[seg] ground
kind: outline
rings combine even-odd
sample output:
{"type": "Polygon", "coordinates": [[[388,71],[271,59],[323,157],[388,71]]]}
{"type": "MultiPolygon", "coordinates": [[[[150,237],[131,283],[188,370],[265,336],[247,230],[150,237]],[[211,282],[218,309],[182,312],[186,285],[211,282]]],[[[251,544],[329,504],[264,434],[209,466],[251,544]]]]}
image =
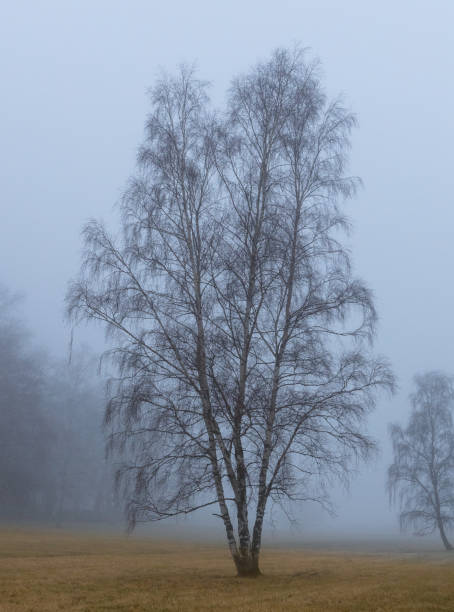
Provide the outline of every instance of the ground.
{"type": "Polygon", "coordinates": [[[101,533],[9,527],[0,529],[0,612],[32,611],[41,612],[64,610],[93,612],[100,611],[178,611],[185,612],[215,610],[260,611],[391,611],[454,610],[454,556],[447,553],[367,554],[363,552],[308,548],[268,548],[263,551],[262,564],[263,576],[257,579],[240,579],[235,577],[232,563],[224,547],[217,544],[192,544],[141,536],[130,537],[101,533]]]}

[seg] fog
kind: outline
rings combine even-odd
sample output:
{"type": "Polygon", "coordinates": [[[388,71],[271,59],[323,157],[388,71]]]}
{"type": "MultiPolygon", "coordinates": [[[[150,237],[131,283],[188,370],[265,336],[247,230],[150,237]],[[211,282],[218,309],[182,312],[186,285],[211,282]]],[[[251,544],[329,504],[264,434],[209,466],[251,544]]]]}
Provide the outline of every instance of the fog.
{"type": "MultiPolygon", "coordinates": [[[[221,102],[232,76],[246,70],[258,60],[267,58],[274,48],[299,42],[322,60],[325,85],[330,95],[341,93],[360,121],[352,139],[351,170],[365,185],[347,207],[355,231],[349,239],[356,271],[374,291],[379,318],[376,349],[390,359],[400,385],[394,399],[383,396],[369,422],[369,431],[380,442],[380,455],[367,465],[359,464],[348,491],[337,485],[333,494],[337,517],[332,517],[310,504],[291,510],[298,524],[290,529],[278,511],[271,530],[278,537],[297,533],[392,536],[398,531],[397,510],[389,508],[385,488],[386,470],[392,458],[387,430],[389,421],[406,422],[410,408],[408,400],[414,373],[438,369],[454,374],[452,351],[454,344],[452,263],[454,247],[452,239],[454,178],[451,139],[454,131],[453,36],[454,5],[447,0],[430,3],[413,1],[370,3],[350,1],[263,1],[212,3],[196,0],[189,2],[109,1],[41,2],[4,2],[0,8],[0,70],[2,87],[0,122],[0,152],[2,215],[0,229],[0,284],[24,295],[22,307],[24,325],[31,330],[30,346],[44,349],[53,361],[67,362],[71,331],[64,319],[64,297],[68,282],[79,269],[81,245],[80,230],[87,218],[101,218],[115,227],[115,206],[133,169],[149,105],[147,91],[162,68],[173,72],[180,62],[196,62],[201,77],[212,82],[212,98],[221,102]]],[[[98,353],[105,347],[101,329],[78,327],[74,333],[73,351],[98,353]]],[[[177,523],[182,532],[207,520],[205,516],[177,523]]],[[[218,520],[209,515],[210,526],[218,520]]]]}

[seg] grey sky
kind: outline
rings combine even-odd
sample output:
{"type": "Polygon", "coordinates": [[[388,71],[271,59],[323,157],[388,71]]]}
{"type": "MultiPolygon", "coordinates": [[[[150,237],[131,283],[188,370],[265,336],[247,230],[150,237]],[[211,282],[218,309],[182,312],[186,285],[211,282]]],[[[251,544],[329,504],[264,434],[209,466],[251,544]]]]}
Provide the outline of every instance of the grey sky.
{"type": "MultiPolygon", "coordinates": [[[[0,281],[26,294],[25,314],[38,340],[59,355],[67,349],[68,331],[62,322],[63,299],[68,279],[77,272],[80,252],[80,227],[90,216],[108,219],[133,166],[148,105],[146,93],[161,66],[172,71],[180,61],[197,61],[201,76],[213,82],[213,98],[220,102],[231,77],[270,53],[274,47],[298,42],[313,49],[323,62],[327,88],[332,95],[341,92],[358,116],[360,125],[354,136],[351,170],[363,179],[365,187],[348,207],[355,228],[352,244],[356,268],[374,290],[380,317],[377,348],[391,359],[400,382],[400,394],[391,402],[384,399],[370,422],[372,433],[384,441],[388,421],[406,419],[411,378],[415,372],[439,368],[454,373],[453,351],[454,339],[452,264],[454,259],[453,212],[454,59],[454,3],[448,0],[379,2],[320,0],[258,0],[219,2],[77,0],[4,0],[0,4],[0,182],[1,186],[0,281]]],[[[385,442],[382,459],[354,483],[350,500],[339,497],[341,520],[369,524],[367,513],[394,526],[394,514],[389,514],[383,493],[384,469],[390,454],[385,442]],[[352,512],[358,503],[364,511],[352,512]]]]}

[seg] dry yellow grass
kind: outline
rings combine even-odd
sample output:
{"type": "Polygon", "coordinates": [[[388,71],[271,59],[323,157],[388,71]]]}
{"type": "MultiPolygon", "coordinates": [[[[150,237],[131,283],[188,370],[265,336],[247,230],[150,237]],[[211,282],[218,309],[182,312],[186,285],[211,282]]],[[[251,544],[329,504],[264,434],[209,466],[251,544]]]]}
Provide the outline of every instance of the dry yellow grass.
{"type": "Polygon", "coordinates": [[[265,575],[255,580],[238,579],[234,575],[232,563],[224,549],[218,546],[179,544],[174,542],[54,531],[0,530],[0,612],[73,610],[82,611],[182,611],[186,612],[211,610],[269,611],[273,610],[306,611],[389,611],[454,610],[454,565],[447,556],[408,559],[385,556],[282,549],[264,550],[261,567],[265,575]]]}

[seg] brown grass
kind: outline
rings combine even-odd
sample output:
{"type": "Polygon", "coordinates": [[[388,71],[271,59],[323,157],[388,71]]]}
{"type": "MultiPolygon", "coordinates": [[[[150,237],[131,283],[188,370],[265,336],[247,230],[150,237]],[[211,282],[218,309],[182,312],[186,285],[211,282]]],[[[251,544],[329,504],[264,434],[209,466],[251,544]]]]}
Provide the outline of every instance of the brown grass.
{"type": "Polygon", "coordinates": [[[275,549],[264,551],[262,561],[264,576],[256,580],[246,580],[235,577],[232,563],[224,549],[214,545],[193,545],[147,539],[82,534],[73,532],[10,529],[0,531],[0,612],[73,610],[82,611],[193,611],[214,610],[275,611],[389,611],[454,610],[454,564],[447,555],[407,558],[349,553],[275,549]]]}

